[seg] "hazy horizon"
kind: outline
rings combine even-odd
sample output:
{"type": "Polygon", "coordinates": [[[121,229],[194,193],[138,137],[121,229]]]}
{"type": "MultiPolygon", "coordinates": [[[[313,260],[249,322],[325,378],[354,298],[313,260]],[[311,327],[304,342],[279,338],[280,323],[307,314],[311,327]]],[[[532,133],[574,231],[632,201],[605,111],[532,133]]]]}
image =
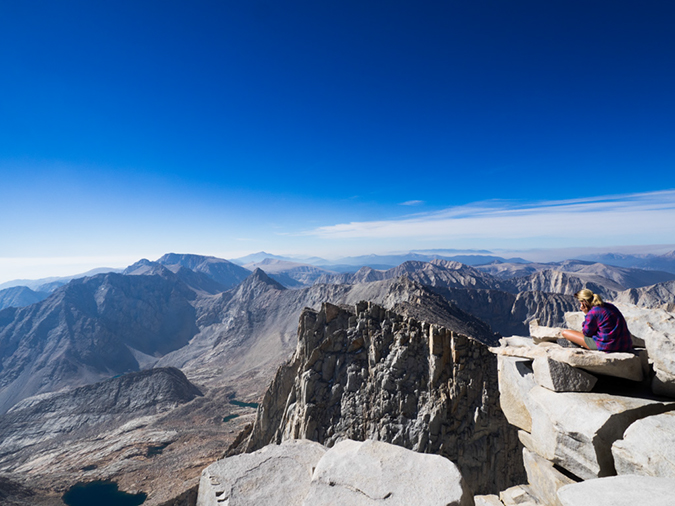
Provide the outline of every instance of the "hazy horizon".
{"type": "MultiPolygon", "coordinates": [[[[168,253],[193,254],[204,256],[211,256],[228,260],[234,260],[263,251],[250,251],[244,254],[231,255],[214,253],[200,253],[192,251],[167,251],[160,254],[118,257],[95,257],[27,258],[17,259],[0,258],[0,285],[12,281],[22,280],[30,281],[54,277],[55,278],[77,276],[98,269],[122,269],[144,258],[153,261],[168,253]]],[[[305,263],[304,260],[317,256],[331,262],[339,263],[340,258],[356,257],[369,255],[386,256],[404,255],[413,252],[447,256],[472,255],[495,256],[506,258],[520,258],[532,262],[553,262],[578,258],[587,255],[594,255],[612,253],[632,255],[651,254],[657,255],[675,251],[675,244],[620,246],[605,248],[573,248],[516,250],[456,250],[452,249],[435,251],[413,249],[404,251],[361,252],[360,254],[336,257],[306,254],[300,255],[269,251],[264,252],[271,255],[291,258],[299,263],[305,263]]]]}

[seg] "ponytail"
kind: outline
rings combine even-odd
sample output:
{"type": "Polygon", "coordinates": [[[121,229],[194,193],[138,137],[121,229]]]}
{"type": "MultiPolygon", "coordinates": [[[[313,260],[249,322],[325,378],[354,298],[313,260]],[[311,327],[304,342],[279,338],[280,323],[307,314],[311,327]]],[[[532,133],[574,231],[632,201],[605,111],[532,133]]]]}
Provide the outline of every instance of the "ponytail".
{"type": "Polygon", "coordinates": [[[604,303],[600,295],[594,294],[591,290],[587,289],[582,289],[574,295],[576,299],[586,301],[589,305],[594,306],[598,306],[603,307],[604,303]]]}

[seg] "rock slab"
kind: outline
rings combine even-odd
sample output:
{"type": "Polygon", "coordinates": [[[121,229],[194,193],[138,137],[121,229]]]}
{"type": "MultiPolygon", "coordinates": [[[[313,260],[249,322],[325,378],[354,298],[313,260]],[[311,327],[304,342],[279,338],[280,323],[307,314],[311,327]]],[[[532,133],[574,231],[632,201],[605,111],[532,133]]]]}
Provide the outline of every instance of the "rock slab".
{"type": "Polygon", "coordinates": [[[558,491],[558,496],[562,506],[647,506],[673,506],[675,499],[675,479],[627,475],[610,477],[587,481],[563,487],[558,491]]]}
{"type": "Polygon", "coordinates": [[[671,478],[675,477],[675,412],[671,411],[639,420],[630,425],[623,435],[623,439],[618,440],[611,446],[616,469],[619,475],[640,475],[671,478]]]}
{"type": "Polygon", "coordinates": [[[204,470],[200,480],[197,506],[255,506],[301,505],[309,490],[313,471],[326,450],[322,445],[306,440],[291,440],[278,445],[270,445],[250,454],[241,454],[218,461],[204,470]]]}
{"type": "Polygon", "coordinates": [[[353,506],[372,506],[383,503],[393,506],[406,506],[412,504],[423,506],[469,506],[474,504],[473,497],[464,483],[457,467],[446,458],[436,455],[422,454],[386,443],[370,440],[363,442],[344,440],[328,451],[319,462],[313,475],[309,492],[302,505],[307,506],[328,506],[342,504],[353,506]]]}
{"type": "Polygon", "coordinates": [[[622,437],[627,427],[638,419],[675,409],[675,403],[598,393],[557,393],[537,386],[530,391],[531,402],[527,405],[531,409],[532,423],[532,432],[523,442],[527,448],[544,458],[562,467],[576,476],[586,480],[615,474],[614,463],[611,450],[613,442],[622,437]]]}
{"type": "Polygon", "coordinates": [[[553,464],[549,461],[528,450],[527,448],[523,448],[523,460],[527,474],[530,492],[543,504],[553,506],[561,506],[557,496],[557,491],[563,486],[576,483],[576,482],[555,468],[553,464]]]}
{"type": "Polygon", "coordinates": [[[575,368],[565,363],[554,360],[549,357],[541,357],[535,359],[533,363],[533,369],[535,381],[541,386],[550,390],[557,392],[590,392],[597,381],[597,378],[589,373],[581,369],[575,368]]]}
{"type": "Polygon", "coordinates": [[[532,417],[528,406],[530,402],[529,391],[536,386],[530,360],[514,357],[498,355],[498,371],[500,402],[502,409],[509,423],[528,432],[532,432],[532,417]]]}
{"type": "Polygon", "coordinates": [[[632,353],[604,352],[587,350],[579,348],[564,348],[557,344],[546,342],[533,347],[523,346],[510,346],[490,348],[493,352],[500,355],[534,359],[547,357],[556,361],[565,363],[573,367],[583,369],[591,373],[623,378],[638,382],[643,380],[644,376],[642,359],[638,354],[632,353]]]}

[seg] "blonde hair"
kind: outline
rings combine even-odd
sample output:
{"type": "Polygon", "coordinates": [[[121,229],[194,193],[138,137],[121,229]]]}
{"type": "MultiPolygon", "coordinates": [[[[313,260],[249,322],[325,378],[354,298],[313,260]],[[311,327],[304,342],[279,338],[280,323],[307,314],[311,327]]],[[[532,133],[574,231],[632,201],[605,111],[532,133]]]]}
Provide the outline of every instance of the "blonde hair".
{"type": "Polygon", "coordinates": [[[600,295],[594,294],[591,290],[587,289],[582,289],[574,295],[578,300],[582,300],[587,302],[593,306],[603,306],[604,303],[600,295]]]}

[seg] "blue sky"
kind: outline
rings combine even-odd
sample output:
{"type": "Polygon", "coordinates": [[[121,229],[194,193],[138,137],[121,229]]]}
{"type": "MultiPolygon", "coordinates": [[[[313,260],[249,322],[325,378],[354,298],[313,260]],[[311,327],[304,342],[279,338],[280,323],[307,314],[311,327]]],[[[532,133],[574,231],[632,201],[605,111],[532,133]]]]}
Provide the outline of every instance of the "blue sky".
{"type": "Polygon", "coordinates": [[[477,248],[518,250],[573,247],[619,247],[675,243],[675,37],[675,3],[669,0],[627,1],[290,1],[100,2],[6,0],[0,3],[0,280],[63,273],[97,265],[123,265],[141,257],[155,258],[169,250],[233,257],[262,250],[283,254],[332,256],[432,248],[477,248]]]}

